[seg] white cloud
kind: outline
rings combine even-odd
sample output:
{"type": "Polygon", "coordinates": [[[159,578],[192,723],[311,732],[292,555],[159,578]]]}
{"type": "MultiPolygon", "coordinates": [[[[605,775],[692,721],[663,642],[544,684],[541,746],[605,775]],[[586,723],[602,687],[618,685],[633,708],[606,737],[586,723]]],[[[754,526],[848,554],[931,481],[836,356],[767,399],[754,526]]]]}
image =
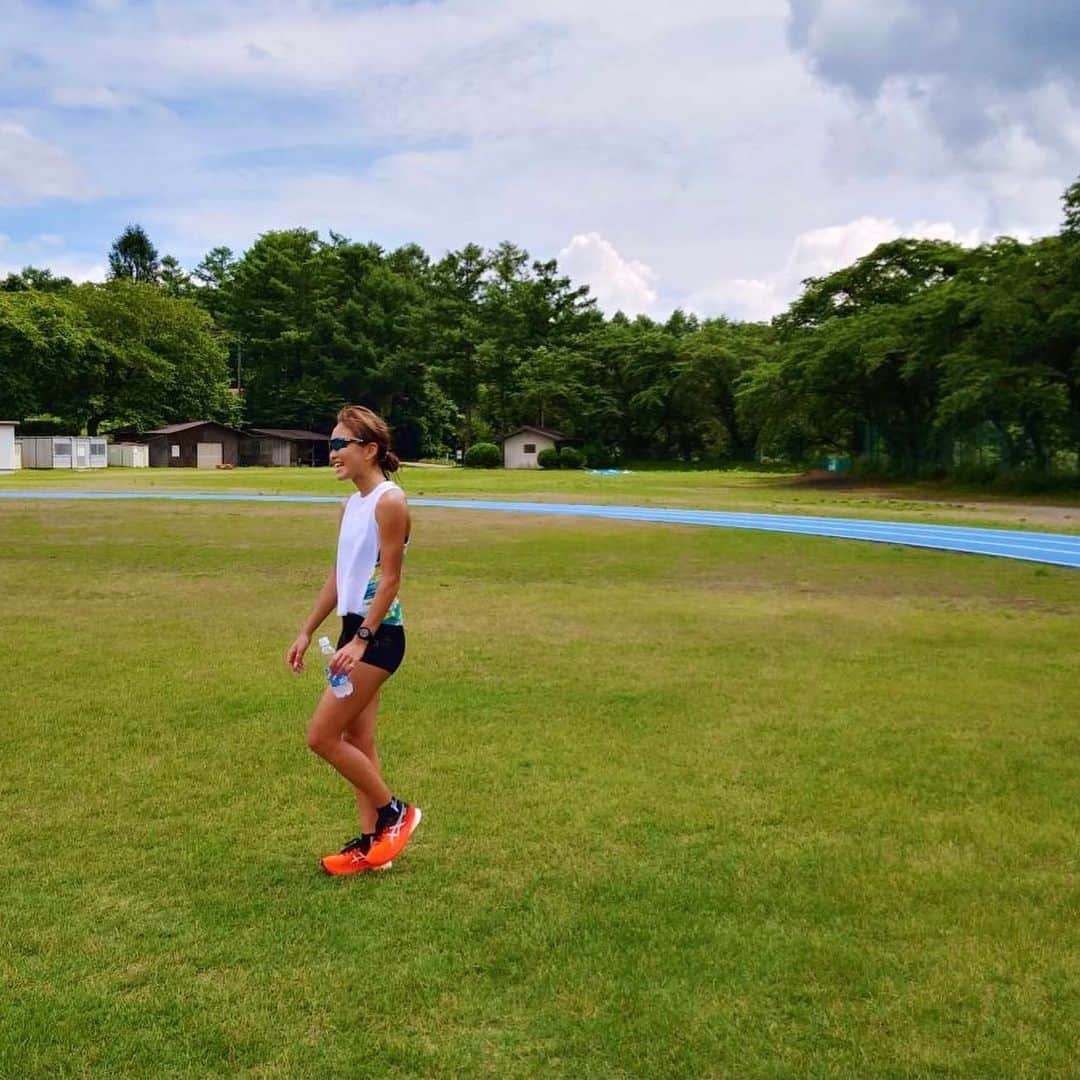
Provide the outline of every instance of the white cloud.
{"type": "Polygon", "coordinates": [[[64,108],[81,108],[111,110],[125,109],[136,103],[136,98],[118,93],[110,88],[102,86],[93,87],[57,87],[52,90],[51,95],[53,103],[64,108]]]}
{"type": "Polygon", "coordinates": [[[685,303],[688,308],[710,316],[725,315],[734,319],[766,320],[780,313],[797,297],[806,278],[823,276],[851,264],[881,244],[900,237],[915,239],[940,239],[970,247],[980,242],[979,229],[961,230],[949,222],[918,222],[906,227],[891,219],[863,217],[842,225],[825,227],[804,232],[796,238],[781,269],[767,279],[743,279],[723,280],[690,295],[685,303]]]}
{"type": "Polygon", "coordinates": [[[884,242],[901,237],[916,239],[937,239],[970,246],[979,242],[979,229],[963,230],[948,222],[917,222],[904,228],[894,219],[863,217],[843,225],[821,228],[801,234],[795,241],[782,277],[784,284],[791,288],[807,277],[823,275],[850,264],[884,242]]]}
{"type": "Polygon", "coordinates": [[[64,238],[54,234],[40,234],[23,241],[15,241],[8,235],[0,234],[0,277],[17,272],[28,266],[51,269],[56,276],[70,278],[77,283],[88,281],[104,281],[108,271],[107,262],[98,255],[66,250],[64,238]]]}
{"type": "Polygon", "coordinates": [[[640,261],[624,259],[611,243],[595,232],[575,235],[558,254],[559,268],[576,282],[588,284],[600,307],[608,315],[620,310],[629,315],[653,313],[657,302],[654,273],[650,267],[640,261]]]}
{"type": "Polygon", "coordinates": [[[0,205],[12,206],[29,205],[49,198],[80,197],[88,194],[88,188],[78,168],[61,149],[36,138],[22,125],[10,122],[0,122],[0,205]]]}
{"type": "Polygon", "coordinates": [[[690,293],[680,307],[712,319],[720,315],[742,322],[766,322],[785,308],[784,301],[777,293],[777,283],[753,278],[734,278],[724,281],[718,281],[690,293]]]}
{"type": "Polygon", "coordinates": [[[10,251],[0,248],[0,278],[10,273],[18,273],[25,267],[31,265],[50,269],[56,277],[68,277],[76,283],[105,281],[108,273],[107,263],[91,255],[66,254],[47,258],[46,260],[30,258],[12,259],[10,251]]]}
{"type": "Polygon", "coordinates": [[[62,231],[74,251],[102,251],[129,219],[145,223],[158,247],[192,263],[218,242],[242,251],[263,230],[304,224],[390,245],[415,240],[437,256],[446,248],[511,239],[544,259],[562,251],[564,267],[592,283],[604,306],[626,306],[662,315],[678,304],[760,318],[782,308],[806,274],[824,272],[880,240],[929,222],[945,222],[960,236],[1052,229],[1080,147],[1080,113],[1065,77],[1028,94],[1023,118],[1013,109],[994,121],[994,138],[961,147],[928,119],[923,98],[939,75],[879,63],[927,0],[791,0],[810,15],[800,54],[789,47],[787,0],[685,0],[659,5],[651,0],[504,0],[430,0],[349,4],[321,0],[194,0],[181,6],[84,0],[60,21],[40,0],[6,0],[5,46],[23,62],[0,65],[0,96],[24,104],[3,114],[54,152],[59,179],[11,181],[0,135],[0,198],[28,204],[58,191],[77,197],[76,160],[106,198],[80,221],[50,219],[51,206],[26,225],[27,235],[62,231]],[[878,89],[873,101],[844,90],[860,73],[825,84],[808,62],[856,65],[861,43],[879,66],[862,74],[878,89]],[[1074,156],[1046,152],[1056,139],[1074,156]]]}
{"type": "Polygon", "coordinates": [[[690,294],[682,305],[685,309],[707,317],[717,317],[722,316],[739,321],[767,321],[784,309],[786,304],[780,295],[775,281],[767,280],[737,278],[718,282],[690,294]]]}
{"type": "Polygon", "coordinates": [[[86,282],[102,282],[106,280],[109,268],[107,263],[98,256],[73,254],[67,254],[56,258],[49,258],[48,266],[56,275],[69,277],[77,283],[86,282]]]}

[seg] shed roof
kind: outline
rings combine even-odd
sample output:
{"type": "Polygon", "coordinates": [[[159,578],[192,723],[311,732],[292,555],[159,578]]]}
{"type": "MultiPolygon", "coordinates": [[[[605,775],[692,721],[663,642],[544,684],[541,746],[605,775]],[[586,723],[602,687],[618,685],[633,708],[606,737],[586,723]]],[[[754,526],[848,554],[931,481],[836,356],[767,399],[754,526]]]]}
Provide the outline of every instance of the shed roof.
{"type": "Polygon", "coordinates": [[[300,429],[283,429],[263,427],[252,427],[248,429],[251,433],[269,436],[295,442],[318,441],[327,442],[330,436],[300,429]]]}
{"type": "Polygon", "coordinates": [[[239,435],[245,434],[240,430],[218,422],[203,420],[166,425],[157,429],[149,430],[142,434],[149,436],[164,436],[176,434],[204,426],[211,426],[239,435]]]}
{"type": "Polygon", "coordinates": [[[524,432],[529,432],[539,434],[557,440],[562,440],[566,438],[563,434],[553,430],[531,425],[525,425],[502,437],[503,443],[508,439],[524,432]]]}

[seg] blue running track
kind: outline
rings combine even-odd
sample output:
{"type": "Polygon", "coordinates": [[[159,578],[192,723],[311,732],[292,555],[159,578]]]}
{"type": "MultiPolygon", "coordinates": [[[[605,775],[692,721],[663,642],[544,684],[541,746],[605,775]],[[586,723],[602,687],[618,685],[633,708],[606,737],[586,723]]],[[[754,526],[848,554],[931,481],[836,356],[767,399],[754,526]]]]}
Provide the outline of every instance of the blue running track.
{"type": "MultiPolygon", "coordinates": [[[[855,519],[607,505],[424,498],[410,498],[410,505],[466,510],[525,513],[758,530],[860,540],[1025,560],[1080,569],[1080,535],[855,519]]],[[[338,496],[172,493],[16,491],[0,491],[0,498],[21,499],[88,500],[155,499],[159,500],[286,503],[341,503],[338,496]]]]}

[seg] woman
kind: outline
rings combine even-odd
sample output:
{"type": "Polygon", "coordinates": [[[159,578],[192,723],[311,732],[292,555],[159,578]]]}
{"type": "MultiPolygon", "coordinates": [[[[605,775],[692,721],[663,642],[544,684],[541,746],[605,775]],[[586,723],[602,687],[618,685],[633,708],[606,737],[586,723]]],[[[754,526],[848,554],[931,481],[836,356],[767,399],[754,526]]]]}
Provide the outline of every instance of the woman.
{"type": "Polygon", "coordinates": [[[351,481],[357,489],[341,508],[336,566],[328,576],[309,616],[287,653],[287,662],[295,672],[303,671],[303,658],[313,634],[334,607],[342,618],[342,631],[329,666],[332,675],[346,673],[353,687],[351,695],[339,699],[327,686],[310,720],[307,735],[308,747],[340,773],[355,789],[360,831],[339,853],[322,858],[322,867],[331,874],[350,874],[385,868],[404,847],[421,819],[420,809],[395,798],[382,777],[374,739],[380,686],[397,670],[405,653],[405,632],[397,594],[411,521],[403,491],[386,476],[399,468],[386,423],[370,409],[350,405],[340,411],[330,441],[330,461],[338,480],[351,481]]]}

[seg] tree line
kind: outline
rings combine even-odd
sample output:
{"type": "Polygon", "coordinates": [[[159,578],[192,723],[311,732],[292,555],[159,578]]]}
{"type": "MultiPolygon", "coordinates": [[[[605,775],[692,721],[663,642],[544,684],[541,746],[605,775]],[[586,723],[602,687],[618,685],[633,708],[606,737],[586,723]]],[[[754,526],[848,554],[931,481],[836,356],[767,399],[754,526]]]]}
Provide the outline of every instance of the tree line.
{"type": "Polygon", "coordinates": [[[801,295],[770,324],[704,318],[677,310],[665,321],[601,312],[587,289],[510,242],[489,250],[470,244],[436,259],[414,244],[394,250],[299,228],[265,233],[240,255],[218,246],[190,270],[157,251],[142,228],[130,225],[112,246],[108,282],[78,285],[33,266],[0,282],[0,415],[43,416],[90,433],[194,419],[324,430],[342,401],[367,403],[388,417],[404,456],[437,455],[534,423],[578,440],[590,465],[627,461],[810,461],[823,454],[852,454],[863,466],[906,476],[968,469],[1076,471],[1080,440],[1080,179],[1063,196],[1065,216],[1059,233],[1027,243],[1005,237],[971,249],[939,240],[891,240],[844,269],[805,281],[801,295]]]}

